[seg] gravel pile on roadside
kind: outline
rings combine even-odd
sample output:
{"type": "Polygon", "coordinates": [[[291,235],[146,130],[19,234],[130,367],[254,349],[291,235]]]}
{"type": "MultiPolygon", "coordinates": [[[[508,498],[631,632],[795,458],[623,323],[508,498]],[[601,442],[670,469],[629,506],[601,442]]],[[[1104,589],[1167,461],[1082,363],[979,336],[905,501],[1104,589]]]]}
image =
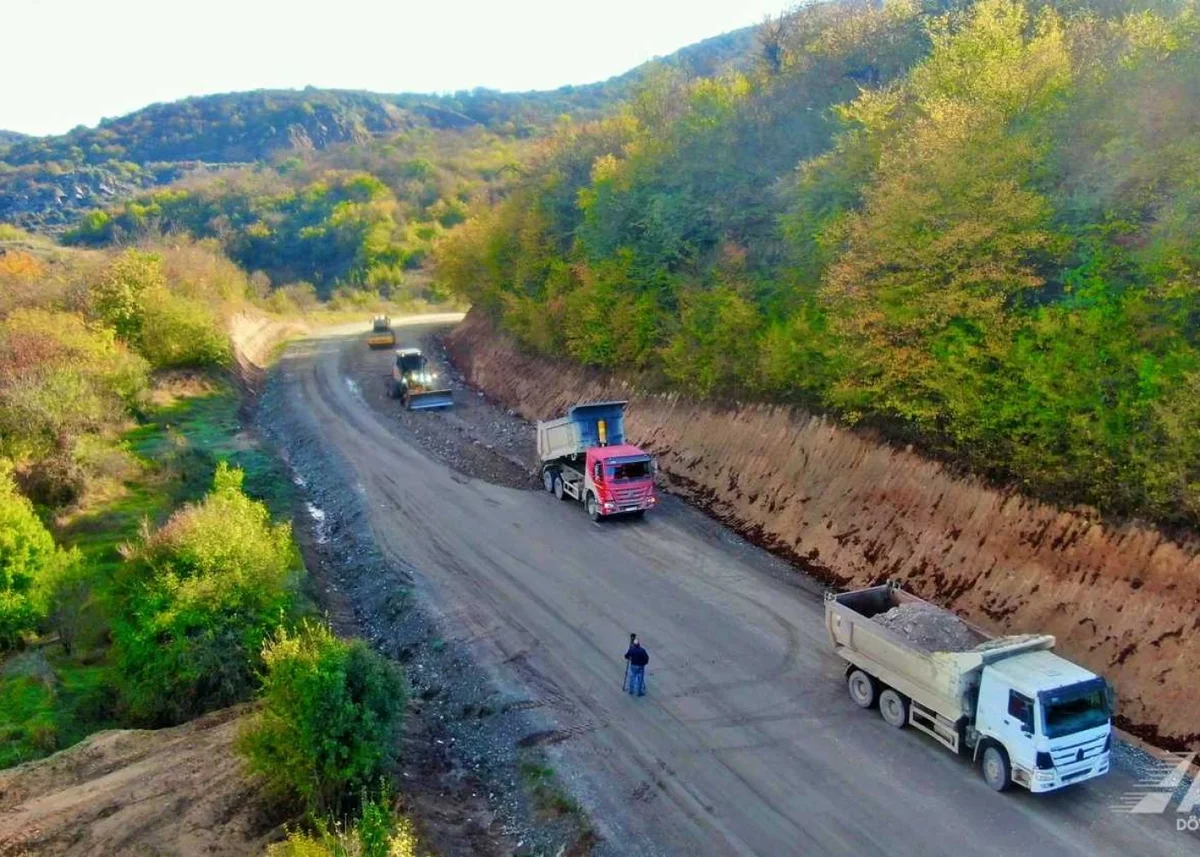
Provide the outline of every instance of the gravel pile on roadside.
{"type": "Polygon", "coordinates": [[[985,640],[955,615],[932,605],[917,602],[902,604],[875,616],[873,620],[896,633],[923,650],[930,652],[942,651],[957,652],[968,651],[985,640]]]}

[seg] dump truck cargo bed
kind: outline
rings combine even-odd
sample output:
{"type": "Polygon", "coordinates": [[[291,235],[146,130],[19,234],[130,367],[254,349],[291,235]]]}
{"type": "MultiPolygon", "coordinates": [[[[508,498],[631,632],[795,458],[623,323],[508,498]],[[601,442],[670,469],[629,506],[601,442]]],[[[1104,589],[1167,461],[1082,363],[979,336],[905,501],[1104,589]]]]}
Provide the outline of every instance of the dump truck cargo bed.
{"type": "Polygon", "coordinates": [[[581,456],[591,447],[602,446],[616,446],[624,444],[624,409],[627,403],[622,401],[580,404],[571,407],[563,418],[541,421],[537,425],[537,446],[540,459],[544,462],[581,456]]]}
{"type": "Polygon", "coordinates": [[[993,638],[981,629],[966,625],[979,639],[978,645],[964,651],[932,651],[874,618],[895,608],[913,604],[923,611],[955,615],[916,596],[888,585],[884,585],[826,597],[826,626],[835,650],[842,657],[949,720],[956,721],[970,710],[972,694],[977,690],[982,666],[1020,653],[1052,649],[1055,641],[1052,635],[1030,635],[993,638]]]}

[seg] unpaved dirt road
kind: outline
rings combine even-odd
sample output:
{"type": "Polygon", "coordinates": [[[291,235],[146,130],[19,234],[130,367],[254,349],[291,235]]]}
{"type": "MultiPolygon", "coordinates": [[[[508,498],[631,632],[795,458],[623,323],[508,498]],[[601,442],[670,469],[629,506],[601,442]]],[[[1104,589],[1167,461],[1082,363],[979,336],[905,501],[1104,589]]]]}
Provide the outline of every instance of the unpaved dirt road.
{"type": "MultiPolygon", "coordinates": [[[[381,395],[390,352],[366,353],[361,331],[297,342],[280,363],[287,405],[315,419],[325,442],[347,462],[346,491],[360,491],[371,511],[371,526],[383,551],[417,569],[420,590],[441,612],[446,635],[464,643],[502,687],[525,695],[546,720],[545,744],[563,777],[593,816],[605,853],[625,855],[767,855],[829,854],[998,855],[1194,854],[1196,836],[1176,831],[1174,817],[1119,814],[1110,808],[1134,783],[1126,772],[1047,796],[991,793],[971,766],[911,731],[897,732],[851,703],[844,689],[841,664],[829,653],[817,587],[673,499],[643,522],[591,524],[577,505],[559,502],[546,493],[471,478],[441,463],[418,441],[420,423],[381,395]],[[623,646],[631,629],[640,632],[652,655],[646,698],[633,699],[621,692],[623,646]]],[[[428,327],[398,327],[399,345],[417,344],[428,327]]]]}

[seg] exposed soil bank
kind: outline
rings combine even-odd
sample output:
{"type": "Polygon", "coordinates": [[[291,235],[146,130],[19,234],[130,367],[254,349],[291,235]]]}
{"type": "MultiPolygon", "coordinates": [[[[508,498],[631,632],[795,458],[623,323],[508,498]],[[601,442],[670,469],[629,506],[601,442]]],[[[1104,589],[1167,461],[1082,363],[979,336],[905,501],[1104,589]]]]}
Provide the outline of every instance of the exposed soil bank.
{"type": "Polygon", "coordinates": [[[475,311],[445,340],[448,351],[469,382],[529,419],[546,418],[581,400],[630,399],[627,432],[633,441],[657,454],[664,484],[761,544],[789,557],[805,570],[841,588],[893,580],[995,632],[1048,632],[1057,636],[1059,651],[1111,679],[1120,697],[1118,722],[1127,730],[1165,749],[1200,749],[1200,712],[1194,704],[1200,657],[1200,539],[1174,540],[1155,528],[1133,524],[1114,526],[949,473],[940,463],[870,440],[794,408],[760,405],[722,408],[677,397],[642,393],[627,380],[522,352],[475,311]]]}
{"type": "Polygon", "coordinates": [[[236,313],[229,321],[229,331],[235,364],[234,373],[248,393],[256,393],[263,385],[273,352],[283,341],[306,332],[310,329],[306,322],[298,319],[269,316],[253,309],[236,313]]]}
{"type": "Polygon", "coordinates": [[[0,772],[0,856],[31,855],[202,854],[238,856],[261,852],[266,842],[277,836],[282,817],[275,817],[255,784],[241,774],[241,763],[231,747],[245,708],[235,707],[198,718],[182,726],[154,731],[116,730],[97,733],[73,747],[48,758],[0,772]]]}

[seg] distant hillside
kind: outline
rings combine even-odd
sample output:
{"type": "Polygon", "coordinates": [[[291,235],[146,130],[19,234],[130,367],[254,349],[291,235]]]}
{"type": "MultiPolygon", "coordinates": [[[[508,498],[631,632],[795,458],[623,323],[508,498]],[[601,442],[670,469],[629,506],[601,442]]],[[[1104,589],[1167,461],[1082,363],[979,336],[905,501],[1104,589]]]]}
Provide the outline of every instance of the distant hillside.
{"type": "Polygon", "coordinates": [[[265,91],[207,96],[152,106],[120,118],[104,120],[96,128],[79,128],[60,136],[21,140],[8,149],[3,160],[14,166],[51,162],[97,165],[117,160],[140,164],[177,161],[244,162],[258,160],[279,148],[321,148],[331,143],[361,140],[402,127],[404,115],[377,95],[304,89],[300,91],[265,91]]]}
{"type": "Polygon", "coordinates": [[[103,120],[96,128],[78,128],[60,136],[34,137],[0,131],[0,220],[37,230],[58,231],[74,222],[82,212],[122,202],[135,194],[211,166],[265,162],[293,153],[303,158],[330,147],[359,145],[422,129],[456,132],[482,129],[499,136],[522,139],[544,134],[563,114],[580,119],[598,118],[626,97],[657,65],[681,68],[693,75],[710,75],[726,65],[743,66],[751,61],[755,50],[754,27],[709,39],[604,82],[541,92],[509,93],[478,89],[446,95],[392,94],[314,89],[219,94],[154,105],[119,118],[103,120]]]}
{"type": "Polygon", "coordinates": [[[655,69],[664,67],[678,69],[693,77],[713,76],[726,69],[744,70],[755,62],[759,52],[756,27],[747,27],[701,41],[662,58],[657,58],[605,81],[579,86],[567,86],[548,91],[506,92],[484,89],[461,91],[447,96],[399,95],[390,97],[393,103],[426,116],[435,125],[439,116],[448,119],[452,115],[468,119],[493,131],[513,133],[519,136],[542,130],[564,113],[580,118],[595,118],[629,97],[640,83],[655,69]]]}

